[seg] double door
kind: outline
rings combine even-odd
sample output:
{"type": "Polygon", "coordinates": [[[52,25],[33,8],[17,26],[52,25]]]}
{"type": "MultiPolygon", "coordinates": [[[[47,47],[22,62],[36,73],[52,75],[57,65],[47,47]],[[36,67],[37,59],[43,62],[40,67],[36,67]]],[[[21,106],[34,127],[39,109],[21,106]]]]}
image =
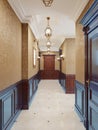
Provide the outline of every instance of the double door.
{"type": "Polygon", "coordinates": [[[88,119],[87,124],[88,124],[87,127],[88,130],[98,130],[98,28],[96,28],[96,29],[89,33],[88,36],[87,48],[85,49],[87,49],[86,60],[86,72],[85,76],[86,82],[85,81],[86,89],[86,105],[87,121],[88,119]]]}

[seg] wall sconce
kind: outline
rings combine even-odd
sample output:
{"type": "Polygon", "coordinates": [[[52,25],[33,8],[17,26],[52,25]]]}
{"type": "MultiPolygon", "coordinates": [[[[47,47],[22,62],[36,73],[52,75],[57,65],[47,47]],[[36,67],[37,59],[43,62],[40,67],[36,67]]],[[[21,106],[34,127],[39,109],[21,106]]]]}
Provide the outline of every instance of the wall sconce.
{"type": "Polygon", "coordinates": [[[63,60],[64,60],[64,55],[60,55],[60,59],[63,60]]]}
{"type": "Polygon", "coordinates": [[[37,59],[40,59],[40,56],[38,56],[37,59]]]}
{"type": "Polygon", "coordinates": [[[59,62],[60,58],[60,57],[58,57],[57,59],[59,62]]]}

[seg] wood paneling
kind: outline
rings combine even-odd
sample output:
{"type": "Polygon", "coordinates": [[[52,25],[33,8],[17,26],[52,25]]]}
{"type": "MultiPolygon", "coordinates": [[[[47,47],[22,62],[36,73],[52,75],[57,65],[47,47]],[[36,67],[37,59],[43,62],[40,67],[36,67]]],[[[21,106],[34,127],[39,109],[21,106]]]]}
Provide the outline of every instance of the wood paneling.
{"type": "Polygon", "coordinates": [[[55,55],[44,55],[44,70],[41,70],[40,73],[40,78],[43,79],[59,79],[59,71],[57,70],[55,70],[55,55]]]}
{"type": "Polygon", "coordinates": [[[40,71],[40,75],[41,79],[59,79],[59,71],[57,70],[42,70],[44,71],[40,71]]]}
{"type": "Polygon", "coordinates": [[[66,93],[74,93],[75,91],[75,75],[70,75],[72,74],[68,75],[67,73],[66,78],[66,93]]]}
{"type": "Polygon", "coordinates": [[[72,74],[68,75],[69,74],[65,75],[64,73],[60,72],[59,73],[59,82],[64,89],[65,91],[65,93],[70,93],[70,94],[75,92],[75,75],[70,75],[72,74]]]}
{"type": "Polygon", "coordinates": [[[55,70],[55,55],[44,55],[44,70],[55,70]]]}
{"type": "Polygon", "coordinates": [[[30,103],[37,89],[39,81],[40,81],[39,77],[39,73],[37,74],[28,80],[23,80],[22,85],[22,89],[23,96],[22,99],[23,97],[22,101],[23,99],[22,104],[22,109],[29,109],[30,103]]]}
{"type": "Polygon", "coordinates": [[[59,74],[59,82],[63,88],[66,93],[65,89],[66,91],[65,87],[66,89],[66,85],[65,78],[66,80],[66,75],[60,71],[59,74]]]}

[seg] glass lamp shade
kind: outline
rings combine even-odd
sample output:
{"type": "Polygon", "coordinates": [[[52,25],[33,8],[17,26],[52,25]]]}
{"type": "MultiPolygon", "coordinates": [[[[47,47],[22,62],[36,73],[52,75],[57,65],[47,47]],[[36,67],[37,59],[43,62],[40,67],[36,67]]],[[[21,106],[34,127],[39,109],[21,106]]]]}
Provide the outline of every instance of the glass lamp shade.
{"type": "Polygon", "coordinates": [[[52,36],[52,29],[48,26],[45,30],[45,35],[48,39],[49,38],[52,36]]]}
{"type": "Polygon", "coordinates": [[[46,45],[49,49],[51,45],[51,42],[48,40],[46,44],[46,45]]]}
{"type": "Polygon", "coordinates": [[[53,1],[54,0],[43,0],[43,4],[44,3],[46,7],[50,7],[53,1]]]}
{"type": "Polygon", "coordinates": [[[47,51],[50,51],[50,48],[48,48],[47,51]]]}

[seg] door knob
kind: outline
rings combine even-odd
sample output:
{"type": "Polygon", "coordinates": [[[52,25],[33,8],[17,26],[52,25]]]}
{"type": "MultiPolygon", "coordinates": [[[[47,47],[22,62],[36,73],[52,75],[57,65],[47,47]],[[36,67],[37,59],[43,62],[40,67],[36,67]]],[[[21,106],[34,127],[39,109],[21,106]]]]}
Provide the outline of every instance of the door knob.
{"type": "Polygon", "coordinates": [[[86,82],[89,86],[90,83],[90,80],[88,80],[90,79],[86,80],[86,82]]]}

